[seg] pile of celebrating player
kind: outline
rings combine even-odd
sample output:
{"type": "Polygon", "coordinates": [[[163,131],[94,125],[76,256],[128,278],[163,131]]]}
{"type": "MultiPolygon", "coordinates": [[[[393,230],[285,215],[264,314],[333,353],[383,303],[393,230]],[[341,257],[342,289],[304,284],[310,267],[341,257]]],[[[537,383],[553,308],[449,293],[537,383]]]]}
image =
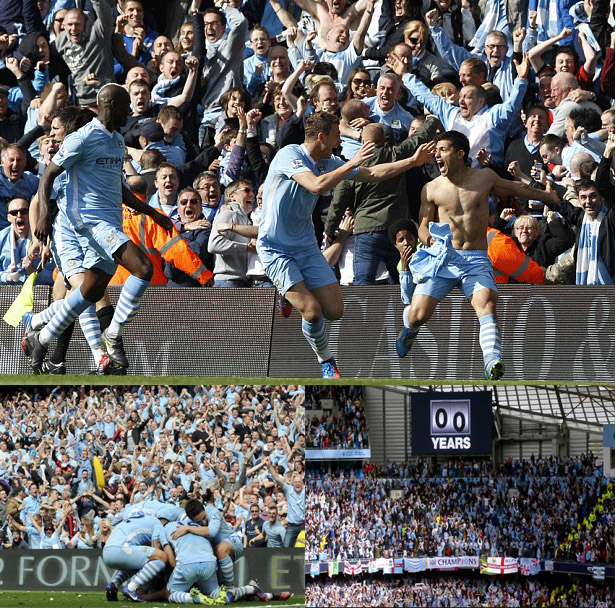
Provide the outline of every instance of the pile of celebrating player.
{"type": "Polygon", "coordinates": [[[478,315],[485,378],[495,380],[504,374],[497,308],[497,284],[507,282],[614,284],[613,206],[614,94],[614,13],[609,0],[583,0],[565,10],[559,0],[546,0],[530,11],[526,0],[505,0],[479,8],[477,0],[417,0],[297,1],[287,7],[284,0],[193,0],[187,10],[185,3],[91,0],[85,13],[73,3],[26,0],[24,14],[0,14],[0,135],[3,139],[0,184],[0,282],[20,284],[38,268],[41,282],[51,282],[48,246],[60,271],[50,308],[23,318],[27,333],[23,346],[36,373],[62,373],[73,324],[78,318],[93,354],[94,373],[125,372],[129,366],[122,340],[123,328],[136,315],[147,285],[278,288],[280,313],[288,316],[292,306],[302,315],[302,331],[316,355],[324,377],[341,377],[323,321],[340,319],[345,309],[339,284],[400,283],[406,308],[395,352],[403,359],[440,301],[458,285],[478,315]],[[123,287],[114,311],[104,291],[110,282],[123,287]]]}
{"type": "Polygon", "coordinates": [[[7,388],[0,396],[0,549],[102,549],[105,562],[118,571],[108,591],[113,598],[126,580],[126,596],[136,600],[143,594],[176,595],[169,600],[179,603],[201,603],[208,600],[189,590],[196,582],[207,598],[236,600],[250,594],[270,599],[255,583],[236,588],[233,565],[247,547],[268,549],[294,546],[304,527],[304,392],[302,387],[240,386],[149,387],[129,388],[91,388],[49,387],[29,392],[7,388]],[[175,568],[166,590],[155,576],[168,575],[175,568]],[[216,573],[225,590],[218,592],[216,573]]]}

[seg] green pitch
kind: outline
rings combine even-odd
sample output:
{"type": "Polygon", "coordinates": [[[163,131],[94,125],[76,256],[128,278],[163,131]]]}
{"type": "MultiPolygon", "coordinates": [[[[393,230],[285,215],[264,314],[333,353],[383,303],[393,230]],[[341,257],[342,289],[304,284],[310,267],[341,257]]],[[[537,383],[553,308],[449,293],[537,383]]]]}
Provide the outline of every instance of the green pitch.
{"type": "MultiPolygon", "coordinates": [[[[157,602],[136,604],[129,601],[107,602],[104,591],[90,592],[42,591],[10,591],[0,590],[0,607],[33,608],[123,608],[143,608],[147,607],[158,608],[175,608],[180,607],[187,608],[190,606],[179,606],[168,603],[157,602]]],[[[275,606],[286,608],[305,608],[305,595],[293,595],[290,599],[284,602],[280,601],[273,601],[268,603],[258,602],[238,602],[228,606],[213,606],[213,608],[231,608],[239,607],[270,608],[275,606]]]]}
{"type": "MultiPolygon", "coordinates": [[[[422,380],[376,379],[370,378],[366,379],[352,378],[337,380],[326,380],[319,378],[296,378],[292,379],[266,378],[235,378],[167,376],[156,377],[132,376],[106,376],[84,375],[35,375],[9,374],[0,376],[0,385],[32,386],[53,385],[102,385],[106,386],[119,385],[137,386],[142,385],[173,385],[182,386],[202,384],[224,385],[233,384],[264,384],[273,385],[290,383],[304,385],[342,385],[346,384],[379,386],[380,385],[414,385],[418,386],[437,385],[466,385],[470,383],[478,386],[519,385],[525,383],[515,379],[495,381],[471,380],[422,380]]],[[[538,386],[565,385],[579,385],[572,381],[533,381],[530,385],[538,386]]],[[[602,382],[607,387],[615,384],[602,382]]]]}

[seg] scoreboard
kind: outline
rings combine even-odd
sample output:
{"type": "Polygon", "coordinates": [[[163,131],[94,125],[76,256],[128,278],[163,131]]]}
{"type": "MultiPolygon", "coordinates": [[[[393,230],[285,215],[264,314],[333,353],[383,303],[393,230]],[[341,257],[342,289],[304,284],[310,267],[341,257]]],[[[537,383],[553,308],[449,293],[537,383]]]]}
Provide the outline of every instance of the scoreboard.
{"type": "Polygon", "coordinates": [[[491,391],[479,391],[477,392],[442,392],[414,393],[411,397],[411,450],[414,455],[437,455],[492,454],[492,430],[493,420],[491,391]]]}

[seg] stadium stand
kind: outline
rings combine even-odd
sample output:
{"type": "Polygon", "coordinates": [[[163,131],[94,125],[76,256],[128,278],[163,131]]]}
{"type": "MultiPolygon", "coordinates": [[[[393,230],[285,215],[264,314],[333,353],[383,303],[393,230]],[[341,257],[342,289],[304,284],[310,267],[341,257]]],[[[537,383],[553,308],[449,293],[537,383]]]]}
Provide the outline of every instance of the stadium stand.
{"type": "Polygon", "coordinates": [[[426,578],[368,577],[346,576],[341,583],[335,582],[307,581],[306,600],[307,607],[427,607],[569,607],[605,608],[612,606],[614,601],[614,588],[597,582],[585,583],[575,580],[569,580],[556,586],[545,579],[516,579],[508,578],[487,580],[476,577],[443,576],[426,578]]]}
{"type": "MultiPolygon", "coordinates": [[[[256,536],[250,505],[258,507],[257,519],[268,520],[268,508],[276,507],[279,524],[290,531],[287,519],[289,493],[294,494],[291,481],[304,476],[304,389],[300,386],[232,386],[48,387],[33,389],[3,388],[0,394],[0,513],[2,549],[100,549],[133,504],[153,499],[181,508],[190,497],[200,499],[208,489],[214,494],[216,505],[249,547],[249,538],[256,536]]],[[[295,516],[293,526],[303,530],[302,516],[295,516]]],[[[287,546],[294,546],[295,536],[283,539],[287,546]]]]}
{"type": "MultiPolygon", "coordinates": [[[[614,599],[615,526],[613,398],[611,388],[534,389],[524,386],[508,388],[437,387],[365,386],[361,388],[361,417],[366,423],[371,452],[369,456],[307,452],[306,557],[306,598],[308,607],[607,607],[614,599]],[[566,454],[583,439],[593,450],[577,456],[566,454]],[[455,443],[438,443],[439,436],[448,433],[455,443]]],[[[337,390],[307,386],[307,405],[324,407],[335,397],[337,390]]]]}
{"type": "Polygon", "coordinates": [[[365,418],[361,401],[362,395],[362,387],[348,386],[337,386],[339,387],[323,388],[329,398],[317,400],[313,394],[306,406],[308,423],[307,436],[307,447],[318,449],[347,449],[352,448],[361,449],[369,447],[365,418]]]}

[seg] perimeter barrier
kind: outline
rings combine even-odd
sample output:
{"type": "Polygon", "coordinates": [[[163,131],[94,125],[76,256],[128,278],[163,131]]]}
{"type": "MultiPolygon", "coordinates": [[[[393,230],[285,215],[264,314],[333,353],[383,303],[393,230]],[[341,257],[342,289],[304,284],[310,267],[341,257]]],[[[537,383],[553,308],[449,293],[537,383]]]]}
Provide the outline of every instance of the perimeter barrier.
{"type": "MultiPolygon", "coordinates": [[[[102,558],[102,550],[50,550],[13,550],[3,551],[0,555],[0,589],[9,590],[42,590],[83,591],[97,589],[101,591],[101,607],[105,598],[104,588],[115,574],[115,570],[105,565],[102,558]]],[[[245,584],[252,579],[256,579],[264,591],[275,592],[290,591],[295,594],[303,594],[305,578],[303,572],[304,548],[247,548],[239,559],[234,563],[237,584],[245,584]]]]}
{"type": "MultiPolygon", "coordinates": [[[[129,374],[143,376],[172,376],[301,379],[320,377],[320,368],[301,332],[300,316],[295,310],[287,320],[278,315],[276,305],[277,295],[273,289],[216,289],[152,287],[145,294],[139,314],[125,329],[124,340],[130,363],[129,374]]],[[[614,382],[614,351],[615,295],[613,286],[543,286],[513,285],[500,288],[498,312],[502,334],[506,372],[504,380],[591,383],[614,382]]],[[[479,326],[473,310],[458,290],[439,304],[432,320],[422,329],[409,355],[402,360],[395,354],[395,340],[401,328],[403,307],[398,286],[374,286],[370,287],[343,287],[345,311],[343,319],[329,325],[330,343],[344,378],[411,380],[470,380],[483,378],[483,364],[479,342],[479,326]]],[[[20,348],[22,332],[0,321],[0,374],[30,373],[28,363],[20,348]]],[[[67,373],[87,373],[94,365],[82,332],[77,326],[67,357],[67,373]]],[[[0,287],[0,313],[8,308],[19,292],[19,287],[0,287]]],[[[34,311],[40,311],[52,297],[48,287],[35,287],[34,311]]],[[[110,288],[111,302],[117,302],[119,288],[110,288]]]]}

